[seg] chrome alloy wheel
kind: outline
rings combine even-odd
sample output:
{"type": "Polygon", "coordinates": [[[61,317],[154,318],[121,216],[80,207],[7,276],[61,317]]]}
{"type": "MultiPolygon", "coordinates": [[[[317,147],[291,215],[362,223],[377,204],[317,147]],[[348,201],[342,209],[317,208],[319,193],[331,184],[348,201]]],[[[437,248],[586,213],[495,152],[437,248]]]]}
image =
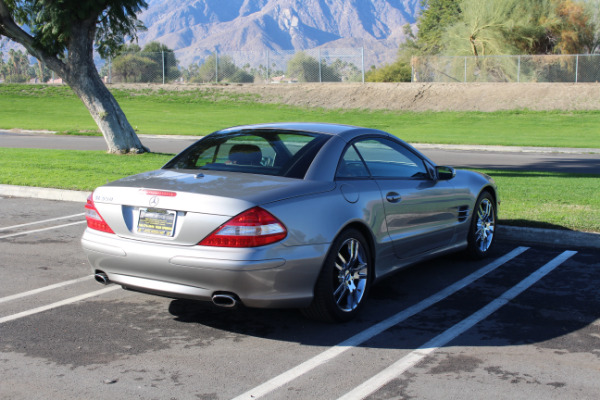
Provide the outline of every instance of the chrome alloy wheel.
{"type": "Polygon", "coordinates": [[[342,322],[349,321],[357,315],[367,298],[372,275],[371,266],[371,250],[363,234],[356,229],[348,228],[335,238],[323,263],[322,269],[315,285],[313,300],[309,306],[302,310],[303,314],[312,319],[328,322],[342,322]]]}
{"type": "Polygon", "coordinates": [[[366,253],[360,241],[354,238],[348,238],[340,247],[335,262],[334,274],[336,274],[334,281],[334,300],[339,309],[344,312],[349,312],[357,308],[363,298],[367,286],[368,274],[368,266],[366,253]]]}
{"type": "Polygon", "coordinates": [[[495,229],[495,218],[494,207],[489,198],[483,198],[479,204],[477,211],[476,230],[475,234],[476,244],[480,252],[485,253],[490,247],[492,243],[495,229]]]}

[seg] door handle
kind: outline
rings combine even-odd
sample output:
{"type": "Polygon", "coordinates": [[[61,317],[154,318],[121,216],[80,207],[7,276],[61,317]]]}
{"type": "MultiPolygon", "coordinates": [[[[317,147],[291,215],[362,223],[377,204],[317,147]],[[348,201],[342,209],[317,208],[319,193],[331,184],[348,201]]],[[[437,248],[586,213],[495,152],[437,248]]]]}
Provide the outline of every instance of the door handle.
{"type": "Polygon", "coordinates": [[[386,200],[391,203],[397,203],[401,201],[401,195],[395,192],[388,192],[386,196],[386,200]]]}

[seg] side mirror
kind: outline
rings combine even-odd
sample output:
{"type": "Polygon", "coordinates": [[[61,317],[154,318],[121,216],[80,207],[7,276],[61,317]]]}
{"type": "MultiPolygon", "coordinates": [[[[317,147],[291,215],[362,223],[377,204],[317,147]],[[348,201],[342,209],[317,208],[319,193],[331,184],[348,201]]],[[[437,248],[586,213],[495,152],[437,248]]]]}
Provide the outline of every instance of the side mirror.
{"type": "Polygon", "coordinates": [[[454,168],[449,166],[436,166],[435,168],[438,181],[439,180],[449,180],[455,177],[456,176],[456,172],[454,168]]]}

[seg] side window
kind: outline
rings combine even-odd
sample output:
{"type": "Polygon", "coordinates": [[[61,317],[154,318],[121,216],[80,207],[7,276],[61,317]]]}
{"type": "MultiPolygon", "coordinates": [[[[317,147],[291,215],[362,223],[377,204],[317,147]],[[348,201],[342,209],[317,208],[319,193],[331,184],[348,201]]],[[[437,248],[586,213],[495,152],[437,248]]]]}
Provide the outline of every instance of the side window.
{"type": "Polygon", "coordinates": [[[376,177],[409,179],[424,178],[428,176],[426,168],[422,159],[401,145],[384,139],[370,139],[355,143],[356,148],[364,160],[372,176],[376,177]]]}
{"type": "Polygon", "coordinates": [[[357,152],[353,145],[347,148],[347,149],[338,166],[336,177],[341,179],[348,178],[365,178],[370,176],[369,172],[366,168],[363,162],[357,152]]]}

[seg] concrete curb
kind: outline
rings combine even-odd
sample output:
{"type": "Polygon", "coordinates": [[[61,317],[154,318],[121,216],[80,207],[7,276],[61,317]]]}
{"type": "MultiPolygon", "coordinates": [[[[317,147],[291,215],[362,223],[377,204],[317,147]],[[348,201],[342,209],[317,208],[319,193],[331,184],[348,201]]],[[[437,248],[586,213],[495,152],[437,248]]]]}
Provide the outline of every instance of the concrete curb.
{"type": "Polygon", "coordinates": [[[92,192],[85,192],[79,191],[32,187],[8,185],[0,184],[0,196],[36,198],[42,199],[79,202],[86,203],[88,195],[92,192]]]}
{"type": "MultiPolygon", "coordinates": [[[[577,248],[585,248],[600,249],[600,234],[575,231],[519,227],[500,225],[497,230],[497,237],[503,240],[519,242],[525,244],[555,245],[566,246],[577,248]]],[[[0,196],[36,198],[51,200],[69,201],[85,203],[90,192],[31,187],[4,185],[0,185],[0,196]]]]}

